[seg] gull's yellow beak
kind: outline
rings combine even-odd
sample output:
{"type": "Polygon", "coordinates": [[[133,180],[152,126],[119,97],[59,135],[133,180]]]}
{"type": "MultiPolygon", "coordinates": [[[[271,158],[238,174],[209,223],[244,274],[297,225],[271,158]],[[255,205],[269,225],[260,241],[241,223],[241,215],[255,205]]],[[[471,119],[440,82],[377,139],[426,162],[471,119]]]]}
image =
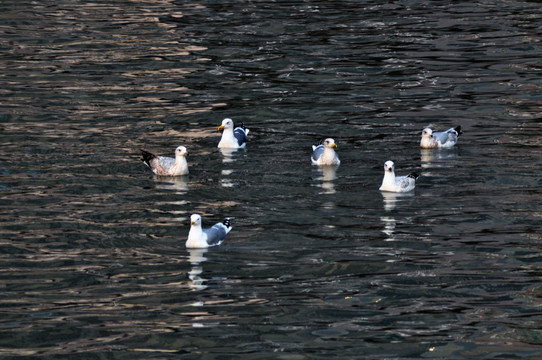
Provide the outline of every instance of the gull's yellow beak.
{"type": "Polygon", "coordinates": [[[224,128],[223,124],[222,126],[221,124],[218,128],[218,130],[223,130],[224,128]]]}
{"type": "Polygon", "coordinates": [[[191,221],[191,225],[194,225],[196,223],[193,221],[191,221]]]}
{"type": "Polygon", "coordinates": [[[337,148],[337,144],[334,143],[332,146],[333,148],[337,148]]]}

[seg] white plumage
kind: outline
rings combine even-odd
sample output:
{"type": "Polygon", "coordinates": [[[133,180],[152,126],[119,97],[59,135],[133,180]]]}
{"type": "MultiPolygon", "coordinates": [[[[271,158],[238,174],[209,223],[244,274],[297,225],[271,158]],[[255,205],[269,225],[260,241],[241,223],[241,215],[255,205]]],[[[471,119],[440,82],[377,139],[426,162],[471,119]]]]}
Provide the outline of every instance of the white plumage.
{"type": "Polygon", "coordinates": [[[202,220],[200,214],[193,214],[191,217],[191,226],[186,243],[186,248],[206,248],[211,246],[220,245],[224,240],[232,228],[230,224],[230,218],[221,223],[217,223],[210,228],[202,229],[202,220]]]}
{"type": "Polygon", "coordinates": [[[334,149],[338,147],[337,146],[333,138],[328,138],[318,145],[312,145],[313,152],[311,156],[311,161],[313,165],[340,165],[340,160],[337,154],[334,149]]]}
{"type": "Polygon", "coordinates": [[[144,150],[140,148],[142,155],[142,160],[156,175],[169,176],[176,176],[187,175],[189,172],[186,157],[188,153],[187,149],[183,146],[178,146],[175,151],[175,158],[159,156],[144,150]]]}
{"type": "Polygon", "coordinates": [[[227,149],[237,149],[246,147],[247,136],[250,130],[245,127],[243,123],[241,123],[241,126],[234,128],[234,123],[232,119],[226,117],[218,128],[219,130],[223,130],[222,136],[220,142],[219,140],[218,148],[227,149]]]}
{"type": "Polygon", "coordinates": [[[457,143],[459,135],[463,133],[460,125],[455,128],[451,128],[446,131],[442,132],[434,132],[429,128],[425,128],[422,132],[422,137],[420,143],[420,148],[448,148],[452,147],[457,143]]]}
{"type": "Polygon", "coordinates": [[[396,177],[394,170],[394,165],[393,161],[386,161],[384,165],[384,176],[381,187],[378,189],[382,191],[397,192],[407,192],[413,190],[415,187],[415,180],[420,176],[414,172],[406,176],[402,176],[396,177]]]}

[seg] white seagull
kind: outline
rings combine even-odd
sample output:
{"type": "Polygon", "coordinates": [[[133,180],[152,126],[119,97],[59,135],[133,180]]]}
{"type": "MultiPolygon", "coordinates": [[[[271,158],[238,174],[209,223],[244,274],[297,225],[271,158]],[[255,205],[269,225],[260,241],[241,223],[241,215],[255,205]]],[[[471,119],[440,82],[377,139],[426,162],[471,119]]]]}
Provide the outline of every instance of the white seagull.
{"type": "Polygon", "coordinates": [[[448,148],[452,147],[457,143],[459,135],[463,133],[460,126],[456,126],[458,127],[448,129],[447,131],[441,132],[434,132],[429,128],[425,128],[422,132],[422,137],[420,143],[420,148],[448,148]]]}
{"type": "Polygon", "coordinates": [[[207,248],[212,246],[219,245],[223,242],[226,236],[231,230],[230,219],[226,219],[221,223],[217,223],[210,228],[202,229],[202,220],[200,214],[194,214],[190,216],[191,226],[186,243],[186,248],[207,248]]]}
{"type": "Polygon", "coordinates": [[[420,176],[415,172],[408,174],[410,175],[396,177],[394,171],[394,165],[393,161],[385,161],[384,168],[385,172],[381,187],[378,189],[382,191],[397,192],[407,192],[413,190],[415,187],[415,180],[420,176]]]}
{"type": "Polygon", "coordinates": [[[246,128],[242,122],[240,127],[234,127],[233,119],[227,118],[222,121],[221,127],[220,125],[217,130],[224,130],[220,141],[217,148],[235,149],[244,148],[246,147],[247,136],[249,133],[249,129],[246,128]]]}
{"type": "Polygon", "coordinates": [[[187,175],[189,172],[186,157],[188,153],[187,149],[183,146],[178,146],[175,151],[175,158],[165,157],[156,155],[142,149],[140,149],[142,154],[141,160],[157,175],[170,176],[176,176],[187,175]]]}
{"type": "Polygon", "coordinates": [[[318,145],[312,145],[313,152],[311,156],[311,161],[313,165],[340,165],[340,160],[337,154],[334,149],[338,147],[337,146],[333,138],[327,138],[322,142],[318,145]]]}

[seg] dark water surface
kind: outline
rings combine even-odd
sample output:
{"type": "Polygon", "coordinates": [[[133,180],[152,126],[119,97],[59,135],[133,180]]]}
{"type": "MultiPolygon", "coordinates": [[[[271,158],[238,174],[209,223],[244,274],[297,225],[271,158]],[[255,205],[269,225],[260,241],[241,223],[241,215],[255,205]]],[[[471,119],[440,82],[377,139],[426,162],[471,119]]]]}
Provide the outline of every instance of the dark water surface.
{"type": "Polygon", "coordinates": [[[300,2],[240,1],[229,3],[210,1],[19,1],[0,4],[0,119],[0,212],[0,356],[15,358],[96,358],[247,359],[542,358],[542,25],[540,2],[516,1],[306,1],[300,2]],[[156,178],[138,161],[140,147],[168,156],[180,144],[188,147],[191,175],[176,180],[156,178]],[[222,246],[205,250],[185,250],[189,215],[201,212],[206,226],[231,216],[234,228],[222,246]],[[220,134],[216,128],[226,116],[245,123],[251,131],[248,149],[225,156],[216,149],[220,134]],[[404,195],[379,193],[384,161],[394,159],[398,173],[421,172],[415,192],[404,195]],[[439,130],[462,124],[464,133],[454,149],[419,151],[420,130],[429,125],[439,130]],[[342,163],[337,171],[310,166],[311,145],[324,137],[335,138],[342,163]]]}

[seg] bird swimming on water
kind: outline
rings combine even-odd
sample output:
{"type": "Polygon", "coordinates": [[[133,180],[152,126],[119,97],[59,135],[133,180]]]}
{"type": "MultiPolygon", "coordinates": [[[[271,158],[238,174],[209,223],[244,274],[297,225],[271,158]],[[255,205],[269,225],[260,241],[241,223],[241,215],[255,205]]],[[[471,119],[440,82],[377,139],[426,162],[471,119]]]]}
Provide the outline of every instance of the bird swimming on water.
{"type": "Polygon", "coordinates": [[[222,123],[218,128],[218,130],[223,130],[222,136],[220,141],[218,144],[218,148],[227,149],[233,149],[246,148],[247,136],[250,130],[245,127],[243,123],[241,123],[241,126],[235,127],[233,120],[229,118],[225,118],[222,123]]]}
{"type": "Polygon", "coordinates": [[[448,129],[447,131],[441,132],[434,132],[429,128],[425,128],[422,132],[422,137],[420,143],[420,148],[451,148],[457,143],[459,135],[463,133],[460,126],[456,126],[458,127],[448,129]]]}
{"type": "Polygon", "coordinates": [[[185,146],[178,146],[175,151],[175,158],[159,156],[144,150],[140,149],[142,156],[141,160],[151,169],[154,174],[165,176],[176,176],[187,175],[189,172],[186,157],[189,154],[185,146]]]}
{"type": "Polygon", "coordinates": [[[337,154],[334,149],[338,147],[337,146],[333,138],[327,138],[318,145],[312,145],[313,152],[311,156],[311,161],[313,165],[340,165],[340,160],[337,154]]]}
{"type": "Polygon", "coordinates": [[[223,242],[227,235],[232,229],[230,218],[225,219],[222,223],[217,223],[210,228],[202,228],[202,217],[198,214],[194,214],[190,216],[191,226],[186,243],[186,248],[207,248],[213,246],[219,245],[223,242]]]}
{"type": "Polygon", "coordinates": [[[415,187],[415,181],[419,176],[419,174],[413,172],[405,176],[400,176],[396,177],[394,170],[394,161],[389,160],[384,163],[384,175],[381,187],[378,189],[382,191],[397,192],[407,192],[413,190],[415,187]]]}

